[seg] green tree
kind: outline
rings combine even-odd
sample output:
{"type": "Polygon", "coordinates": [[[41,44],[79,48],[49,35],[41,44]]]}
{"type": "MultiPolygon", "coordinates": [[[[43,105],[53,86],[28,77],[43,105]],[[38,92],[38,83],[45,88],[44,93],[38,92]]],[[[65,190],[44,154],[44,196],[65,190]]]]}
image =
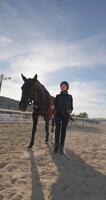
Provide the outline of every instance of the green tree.
{"type": "Polygon", "coordinates": [[[88,118],[88,114],[85,112],[81,113],[79,113],[78,117],[84,118],[88,118]]]}

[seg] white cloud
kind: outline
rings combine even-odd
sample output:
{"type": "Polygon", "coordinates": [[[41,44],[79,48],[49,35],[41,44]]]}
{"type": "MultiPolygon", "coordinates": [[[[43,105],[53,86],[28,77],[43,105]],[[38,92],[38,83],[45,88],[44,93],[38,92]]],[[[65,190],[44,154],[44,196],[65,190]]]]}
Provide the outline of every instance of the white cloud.
{"type": "MultiPolygon", "coordinates": [[[[23,45],[15,43],[11,40],[12,42],[7,43],[7,48],[3,49],[4,51],[4,58],[6,58],[10,63],[11,73],[10,75],[15,79],[19,78],[21,73],[23,73],[27,76],[29,77],[33,77],[36,72],[39,76],[40,81],[44,81],[46,72],[51,72],[62,68],[66,66],[71,68],[72,67],[77,65],[77,67],[85,67],[96,64],[100,64],[102,57],[105,64],[106,57],[104,57],[103,58],[103,54],[100,54],[100,56],[96,55],[96,51],[94,57],[92,54],[91,59],[87,49],[86,48],[88,47],[88,49],[92,49],[92,41],[94,42],[95,40],[95,44],[99,44],[98,40],[101,40],[99,39],[95,38],[84,40],[83,40],[78,43],[74,44],[57,43],[52,41],[46,42],[46,41],[35,45],[35,43],[31,48],[27,49],[27,44],[25,48],[23,45]]],[[[2,50],[1,55],[1,57],[3,52],[2,50]]],[[[103,51],[102,49],[101,52],[103,51]]]]}
{"type": "Polygon", "coordinates": [[[7,37],[0,35],[0,58],[1,60],[6,58],[10,56],[10,55],[14,55],[12,54],[14,53],[10,54],[9,47],[11,46],[12,40],[8,37],[7,37]]]}
{"type": "Polygon", "coordinates": [[[4,36],[2,36],[0,35],[0,45],[4,45],[9,43],[13,41],[9,38],[4,36]]]}
{"type": "MultiPolygon", "coordinates": [[[[106,58],[105,53],[106,55],[106,50],[102,47],[101,46],[101,40],[103,45],[103,38],[93,37],[94,38],[85,39],[73,44],[71,43],[68,44],[64,42],[62,43],[54,41],[45,41],[38,44],[34,44],[30,47],[27,46],[27,43],[25,46],[18,43],[13,42],[8,44],[7,47],[1,49],[0,53],[2,59],[6,59],[9,60],[12,70],[18,72],[16,71],[25,70],[26,68],[26,72],[30,67],[30,69],[33,73],[36,69],[40,72],[51,72],[62,68],[67,66],[68,67],[85,67],[89,65],[90,66],[98,64],[106,64],[106,58]]],[[[104,38],[105,42],[106,38],[104,38]]]]}
{"type": "Polygon", "coordinates": [[[106,103],[105,105],[106,90],[97,87],[96,83],[92,82],[91,83],[87,82],[73,82],[72,84],[71,82],[72,92],[72,93],[74,97],[74,101],[75,111],[76,113],[81,112],[82,112],[86,111],[89,115],[91,117],[106,117],[106,103]]]}
{"type": "Polygon", "coordinates": [[[1,90],[1,94],[0,95],[3,96],[4,96],[18,100],[22,99],[21,98],[21,85],[11,81],[12,80],[6,80],[4,81],[3,81],[1,90]]]}

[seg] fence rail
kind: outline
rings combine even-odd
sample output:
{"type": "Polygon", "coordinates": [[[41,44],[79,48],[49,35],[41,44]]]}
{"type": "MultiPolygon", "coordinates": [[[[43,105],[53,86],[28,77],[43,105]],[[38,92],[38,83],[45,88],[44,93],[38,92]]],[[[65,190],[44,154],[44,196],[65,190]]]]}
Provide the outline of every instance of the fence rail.
{"type": "MultiPolygon", "coordinates": [[[[32,113],[30,112],[24,112],[17,110],[4,109],[0,109],[0,123],[17,123],[21,124],[26,123],[32,123],[32,113]]],[[[88,119],[84,118],[74,117],[73,116],[74,122],[70,122],[76,124],[85,125],[87,123],[98,124],[102,124],[106,125],[106,119],[88,119]]]]}
{"type": "Polygon", "coordinates": [[[32,116],[31,118],[32,114],[31,112],[22,112],[18,110],[1,109],[0,110],[0,123],[20,123],[18,124],[27,123],[32,123],[32,116]]]}

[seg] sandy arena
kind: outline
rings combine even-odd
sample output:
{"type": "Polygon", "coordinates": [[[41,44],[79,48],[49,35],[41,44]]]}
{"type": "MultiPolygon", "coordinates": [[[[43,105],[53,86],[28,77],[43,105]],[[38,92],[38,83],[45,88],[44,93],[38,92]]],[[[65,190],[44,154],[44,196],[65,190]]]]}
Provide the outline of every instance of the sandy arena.
{"type": "Polygon", "coordinates": [[[17,124],[0,124],[0,200],[66,200],[106,200],[106,126],[96,125],[83,126],[81,125],[72,125],[72,127],[67,130],[67,136],[65,146],[65,155],[53,154],[54,134],[50,133],[50,139],[48,144],[44,144],[45,136],[43,123],[39,123],[35,139],[35,144],[32,150],[28,150],[27,147],[31,137],[31,125],[26,124],[21,126],[17,124]]]}

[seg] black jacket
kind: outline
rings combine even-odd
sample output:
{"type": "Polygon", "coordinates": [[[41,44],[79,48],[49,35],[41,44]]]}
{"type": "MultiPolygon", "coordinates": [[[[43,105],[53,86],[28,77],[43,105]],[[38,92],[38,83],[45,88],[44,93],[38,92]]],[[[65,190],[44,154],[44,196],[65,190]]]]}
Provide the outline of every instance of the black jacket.
{"type": "Polygon", "coordinates": [[[59,114],[57,113],[64,114],[69,114],[69,112],[72,112],[73,108],[73,100],[72,95],[71,95],[66,92],[64,93],[62,92],[56,96],[55,103],[56,113],[59,114]]]}

